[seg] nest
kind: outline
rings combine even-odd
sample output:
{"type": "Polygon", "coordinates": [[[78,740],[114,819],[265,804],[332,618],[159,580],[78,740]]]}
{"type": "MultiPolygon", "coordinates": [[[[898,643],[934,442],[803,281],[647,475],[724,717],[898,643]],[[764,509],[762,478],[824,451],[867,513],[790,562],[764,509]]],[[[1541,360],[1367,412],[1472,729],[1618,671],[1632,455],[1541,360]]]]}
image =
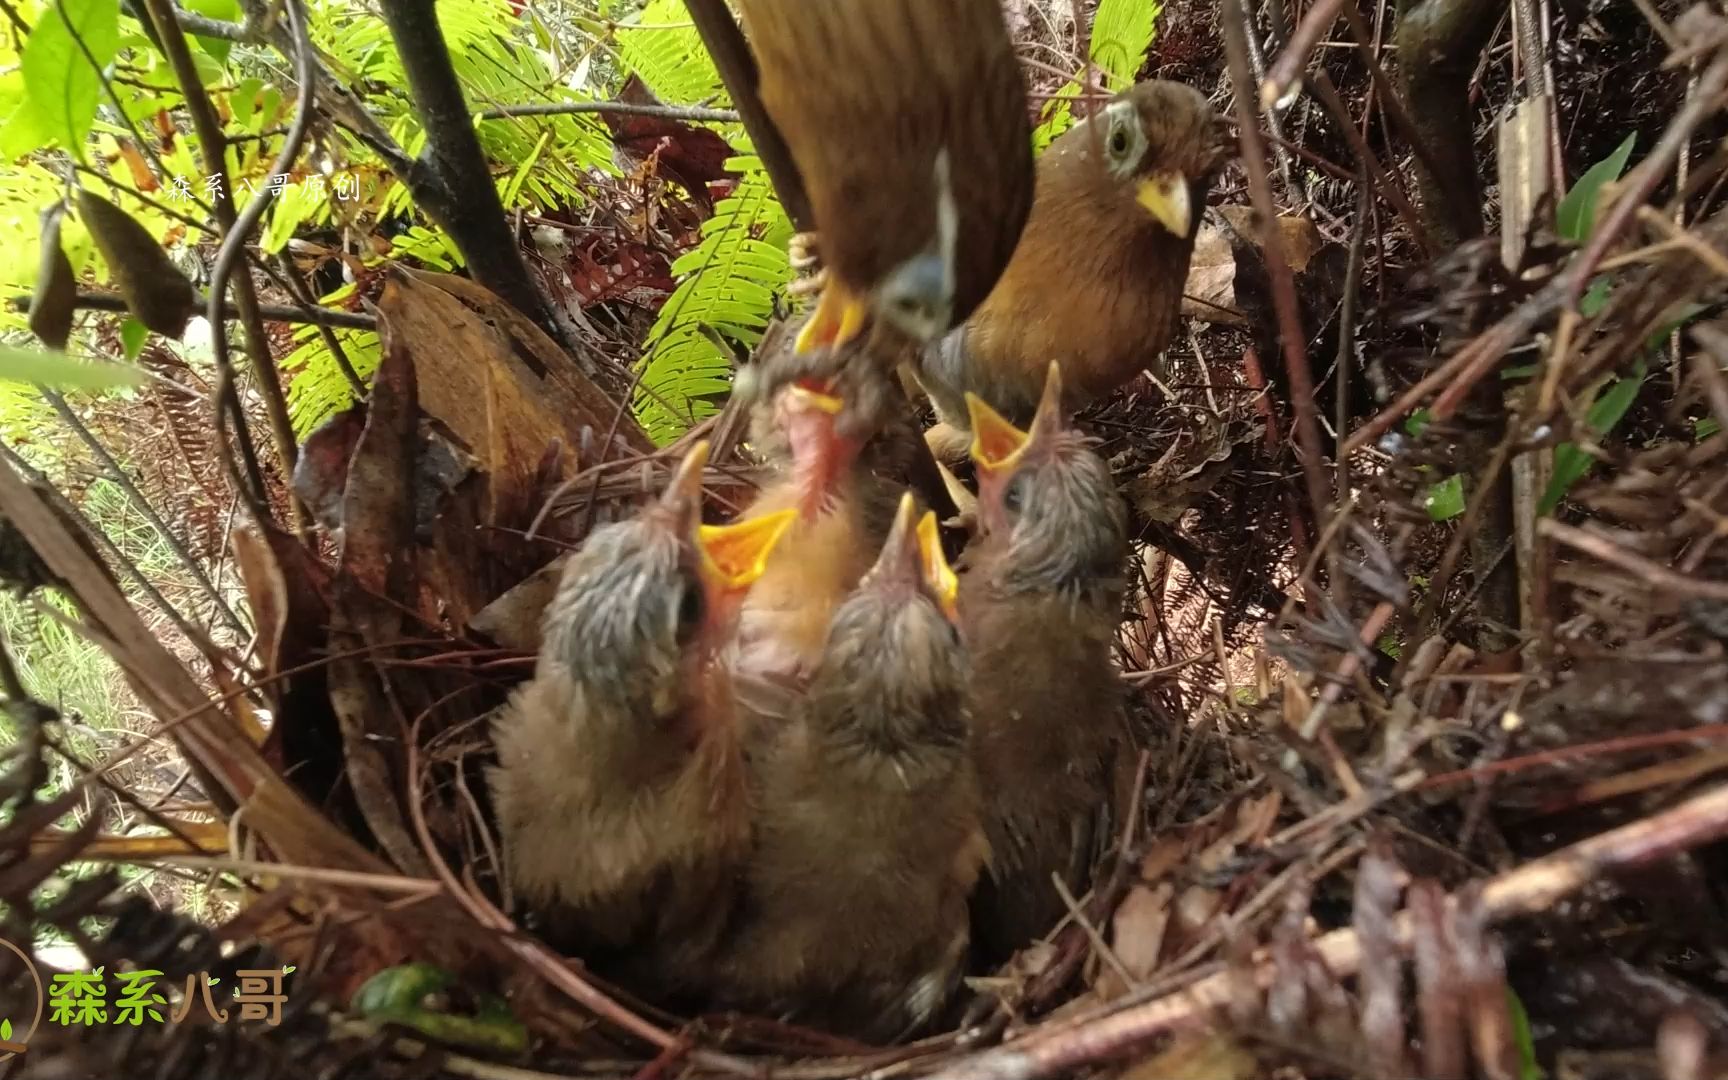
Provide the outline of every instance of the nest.
{"type": "MultiPolygon", "coordinates": [[[[128,788],[123,749],[67,794],[41,798],[58,717],[1,670],[19,738],[0,783],[3,931],[47,981],[53,957],[30,946],[51,926],[107,971],[158,971],[174,1006],[188,977],[215,976],[216,1006],[233,1008],[241,970],[293,968],[278,1020],[31,1030],[25,1057],[34,1076],[338,1075],[507,1077],[628,1075],[1045,1077],[1120,1066],[1138,1076],[1523,1076],[1538,1059],[1573,1075],[1705,1077],[1728,1050],[1721,931],[1728,725],[1727,433],[1696,437],[1695,420],[1728,423],[1728,331],[1716,322],[1728,280],[1728,223],[1716,201],[1728,158],[1711,153],[1674,181],[1676,156],[1715,129],[1728,78],[1728,22],[1701,8],[1665,28],[1696,79],[1581,249],[1532,228],[1511,271],[1488,240],[1430,259],[1384,193],[1323,179],[1307,185],[1305,211],[1337,258],[1296,280],[1278,256],[1238,264],[1235,323],[1199,323],[1162,372],[1086,415],[1134,512],[1140,539],[1119,654],[1142,744],[1125,818],[1068,919],[1002,971],[974,972],[951,1029],[902,1047],[864,1047],[762,1016],[674,1016],[603,986],[513,920],[485,795],[486,715],[529,670],[551,559],[658,490],[679,447],[657,450],[620,414],[628,385],[618,365],[579,369],[537,330],[457,278],[398,271],[377,299],[386,353],[369,404],[314,436],[294,490],[342,544],[313,548],[272,524],[253,522],[233,540],[258,635],[244,660],[213,642],[176,656],[131,608],[99,555],[43,489],[0,467],[10,583],[61,589],[191,766],[181,800],[208,799],[208,813],[171,813],[128,788]],[[156,864],[221,880],[233,902],[201,922],[160,908],[105,864],[156,864]],[[1625,378],[1682,313],[1690,321],[1664,396],[1652,372],[1612,440],[1588,414],[1605,378],[1625,378]],[[1520,511],[1524,532],[1495,524],[1498,491],[1529,512],[1542,488],[1504,481],[1564,441],[1594,465],[1552,516],[1520,511]],[[444,973],[437,999],[382,1018],[352,1005],[372,975],[412,961],[444,973]],[[420,1011],[479,1017],[501,1000],[524,1041],[426,1022],[420,1011]],[[1435,486],[1457,474],[1466,507],[1448,523],[1434,520],[1435,486]],[[155,824],[161,836],[107,836],[121,816],[155,824]],[[1492,391],[1509,364],[1534,369],[1510,396],[1492,391]],[[1495,579],[1508,560],[1528,587],[1507,600],[1495,579]],[[1304,401],[1289,385],[1299,363],[1323,389],[1304,401]],[[1597,279],[1609,284],[1587,317],[1575,303],[1597,279]],[[1285,283],[1303,286],[1296,310],[1273,301],[1285,283]]],[[[1222,198],[1243,203],[1293,146],[1324,163],[1355,148],[1308,99],[1280,116],[1283,142],[1231,169],[1222,198]]],[[[1164,72],[1229,82],[1203,16],[1177,4],[1164,72]]],[[[0,1014],[28,1017],[39,992],[21,957],[0,951],[0,1014]]],[[[751,495],[744,461],[729,459],[711,474],[711,498],[737,508],[751,495]]],[[[1368,73],[1342,58],[1321,65],[1343,106],[1367,100],[1368,73]]],[[[1666,71],[1649,30],[1621,64],[1666,71]]],[[[1312,17],[1289,40],[1316,41],[1312,17]]]]}

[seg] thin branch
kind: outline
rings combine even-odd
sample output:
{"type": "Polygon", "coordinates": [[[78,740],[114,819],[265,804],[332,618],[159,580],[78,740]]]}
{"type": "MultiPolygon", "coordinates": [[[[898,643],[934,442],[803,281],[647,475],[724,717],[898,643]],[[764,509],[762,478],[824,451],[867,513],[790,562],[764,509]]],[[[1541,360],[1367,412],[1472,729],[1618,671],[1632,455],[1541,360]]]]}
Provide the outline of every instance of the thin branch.
{"type": "Polygon", "coordinates": [[[741,114],[735,110],[642,103],[591,101],[587,102],[554,102],[512,105],[483,109],[477,115],[484,120],[531,116],[550,116],[574,114],[605,114],[652,117],[694,123],[741,123],[741,114]]]}
{"type": "Polygon", "coordinates": [[[1545,538],[1560,542],[1639,578],[1652,589],[1688,598],[1699,598],[1719,602],[1728,602],[1728,584],[1683,574],[1615,543],[1600,534],[1547,518],[1538,523],[1538,533],[1545,538]]]}
{"type": "Polygon", "coordinates": [[[1302,74],[1314,50],[1338,17],[1343,0],[1321,0],[1308,10],[1278,55],[1269,66],[1260,88],[1260,107],[1269,110],[1279,105],[1299,87],[1302,74]]]}
{"type": "Polygon", "coordinates": [[[801,175],[782,136],[760,99],[758,67],[725,0],[685,0],[686,7],[713,61],[770,180],[795,229],[806,232],[816,227],[801,175]]]}
{"type": "Polygon", "coordinates": [[[200,36],[244,44],[261,44],[261,38],[250,26],[213,19],[174,5],[171,11],[176,21],[185,32],[200,36]]]}
{"type": "MultiPolygon", "coordinates": [[[[219,592],[198,560],[157,511],[120,464],[74,412],[60,393],[42,386],[40,392],[62,421],[92,452],[110,479],[126,497],[128,501],[152,527],[176,558],[214,603],[217,611],[231,627],[244,637],[250,632],[219,592]]],[[[19,470],[29,476],[33,472],[21,463],[19,470]]],[[[171,617],[179,621],[171,607],[166,607],[171,617]]],[[[156,599],[164,606],[167,602],[157,594],[156,599]]],[[[196,641],[198,637],[188,632],[188,639],[196,641]]],[[[130,566],[129,561],[121,558],[121,565],[130,566]]],[[[183,631],[190,631],[189,627],[181,625],[183,631]]]]}
{"type": "MultiPolygon", "coordinates": [[[[222,316],[227,283],[237,263],[244,263],[248,238],[274,200],[276,189],[273,185],[255,193],[227,229],[214,262],[205,314],[213,329],[212,340],[218,374],[215,389],[217,439],[224,439],[222,418],[225,410],[236,416],[240,411],[222,316]]],[[[307,16],[299,0],[283,0],[296,45],[296,77],[298,84],[295,112],[288,135],[271,168],[271,175],[286,174],[300,154],[312,115],[311,44],[306,23],[307,16]]],[[[278,382],[275,396],[283,404],[280,417],[272,407],[271,418],[285,473],[291,473],[297,456],[291,421],[278,382]]],[[[270,520],[267,491],[260,485],[251,510],[259,522],[270,520]]],[[[297,496],[290,492],[296,520],[304,524],[306,519],[297,496]]],[[[232,477],[238,491],[246,490],[238,474],[232,477]]],[[[249,269],[240,276],[250,281],[249,269]]],[[[222,456],[232,464],[232,456],[222,456]]]]}
{"type": "MultiPolygon", "coordinates": [[[[238,216],[230,193],[222,123],[197,71],[189,48],[168,0],[141,0],[148,10],[160,44],[173,69],[188,107],[206,172],[217,180],[212,194],[215,216],[225,235],[233,229],[238,216]]],[[[265,401],[283,473],[290,474],[297,460],[297,451],[280,379],[275,367],[265,326],[259,312],[255,287],[249,273],[235,278],[234,301],[260,391],[265,401]]],[[[265,497],[262,474],[238,398],[229,401],[230,418],[259,500],[265,497]]],[[[290,494],[290,508],[297,525],[304,527],[308,519],[298,500],[290,494]]],[[[220,342],[225,332],[225,322],[212,322],[212,339],[220,342]]],[[[217,348],[218,363],[226,362],[226,349],[217,348]]]]}
{"type": "MultiPolygon", "coordinates": [[[[1229,970],[1219,970],[1180,990],[1141,1002],[1132,993],[1109,1011],[1046,1025],[1002,1047],[980,1053],[930,1075],[930,1080],[1035,1080],[1075,1072],[1082,1066],[1113,1058],[1167,1031],[1204,1022],[1216,1009],[1230,1005],[1239,989],[1265,990],[1278,975],[1277,967],[1263,956],[1248,981],[1229,970]]],[[[1721,785],[1658,814],[1581,841],[1486,881],[1479,894],[1483,917],[1496,921],[1545,910],[1593,882],[1618,871],[1651,864],[1728,835],[1728,785],[1721,785]]],[[[1357,972],[1363,960],[1362,941],[1353,928],[1323,934],[1311,944],[1329,972],[1341,980],[1357,972]]],[[[1408,910],[1394,919],[1387,936],[1400,952],[1409,953],[1415,936],[1413,917],[1408,910]]]]}
{"type": "MultiPolygon", "coordinates": [[[[266,321],[294,324],[310,324],[336,328],[376,330],[376,320],[372,315],[321,307],[304,307],[263,304],[257,308],[259,316],[266,321]]],[[[81,289],[76,295],[74,309],[122,313],[129,311],[123,298],[117,293],[81,289]]],[[[31,298],[27,295],[18,295],[7,299],[7,305],[14,311],[27,311],[31,298]]],[[[222,307],[223,318],[235,318],[238,310],[233,303],[225,302],[222,307]]],[[[206,297],[199,296],[200,305],[207,304],[206,297]]]]}
{"type": "Polygon", "coordinates": [[[577,355],[578,335],[556,317],[555,311],[529,273],[494,184],[440,26],[435,6],[422,0],[380,0],[383,14],[403,63],[416,114],[426,138],[420,187],[435,189],[443,198],[423,202],[421,189],[409,184],[418,204],[456,242],[474,279],[528,316],[573,355],[577,355]]]}
{"type": "Polygon", "coordinates": [[[1322,469],[1321,439],[1314,401],[1314,390],[1293,276],[1284,247],[1266,164],[1265,148],[1254,110],[1256,99],[1248,55],[1246,15],[1240,0],[1225,0],[1220,14],[1238,117],[1238,135],[1270,281],[1296,421],[1296,440],[1310,505],[1317,526],[1323,531],[1330,507],[1322,469]]]}
{"type": "MultiPolygon", "coordinates": [[[[291,258],[283,251],[275,255],[274,264],[260,260],[258,266],[290,294],[304,313],[317,311],[317,302],[291,258]]],[[[357,398],[364,400],[367,390],[364,382],[359,376],[340,341],[328,326],[314,322],[319,335],[335,363],[357,398]]]]}

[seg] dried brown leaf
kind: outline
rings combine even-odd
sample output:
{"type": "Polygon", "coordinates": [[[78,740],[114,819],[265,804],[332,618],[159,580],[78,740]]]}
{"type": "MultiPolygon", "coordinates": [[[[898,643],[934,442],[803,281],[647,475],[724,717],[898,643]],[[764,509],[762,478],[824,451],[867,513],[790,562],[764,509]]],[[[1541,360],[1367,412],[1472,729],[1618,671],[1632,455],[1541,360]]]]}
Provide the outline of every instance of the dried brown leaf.
{"type": "Polygon", "coordinates": [[[130,313],[152,331],[179,340],[190,318],[201,309],[197,291],[160,245],[140,223],[106,199],[81,188],[77,196],[80,216],[91,234],[130,313]]]}
{"type": "MultiPolygon", "coordinates": [[[[1165,934],[1170,919],[1171,885],[1164,883],[1154,887],[1138,885],[1131,888],[1114,913],[1111,926],[1111,949],[1124,969],[1136,980],[1145,979],[1157,970],[1165,934]]],[[[1102,999],[1109,1000],[1120,996],[1130,988],[1111,964],[1101,966],[1093,991],[1102,999]]]]}
{"type": "Polygon", "coordinates": [[[1226,1032],[1209,1030],[1178,1035],[1172,1043],[1157,1053],[1123,1070],[1116,1080],[1254,1080],[1264,1074],[1256,1058],[1226,1032]]]}
{"type": "Polygon", "coordinates": [[[58,203],[43,214],[39,271],[28,314],[28,324],[35,336],[51,349],[64,350],[72,328],[76,306],[76,279],[60,240],[65,204],[58,203]]]}
{"type": "Polygon", "coordinates": [[[470,627],[503,647],[527,653],[537,653],[540,645],[542,615],[556,592],[566,561],[561,556],[501,595],[476,614],[469,622],[470,627]]]}

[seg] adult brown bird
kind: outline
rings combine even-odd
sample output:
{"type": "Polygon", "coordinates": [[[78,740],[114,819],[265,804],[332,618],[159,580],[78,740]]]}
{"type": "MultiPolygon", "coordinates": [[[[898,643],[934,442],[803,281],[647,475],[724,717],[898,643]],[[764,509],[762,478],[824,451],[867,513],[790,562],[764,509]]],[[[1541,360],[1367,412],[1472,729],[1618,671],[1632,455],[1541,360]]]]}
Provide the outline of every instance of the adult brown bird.
{"type": "Polygon", "coordinates": [[[749,818],[740,729],[721,652],[729,641],[743,591],[755,580],[794,515],[789,511],[718,527],[701,524],[701,478],[709,447],[700,442],[686,455],[664,496],[631,519],[598,529],[569,561],[544,619],[543,644],[534,675],[492,720],[499,761],[490,778],[510,883],[518,896],[543,917],[550,938],[605,969],[615,959],[619,978],[677,963],[662,946],[698,955],[725,919],[724,891],[747,847],[749,818]]]}
{"type": "Polygon", "coordinates": [[[791,153],[809,197],[827,280],[816,312],[799,336],[799,351],[846,343],[858,334],[872,314],[918,341],[932,340],[965,319],[987,295],[1008,262],[1032,204],[1033,169],[1024,85],[998,0],[739,0],[744,27],[757,62],[761,101],[791,153]]]}
{"type": "Polygon", "coordinates": [[[1025,423],[1039,399],[1047,363],[1057,359],[1063,366],[1066,406],[1073,408],[1107,394],[1153,364],[1176,330],[1183,287],[1209,182],[1222,158],[1214,113],[1200,92],[1175,82],[1141,82],[1057,139],[1037,161],[1037,196],[1021,240],[998,284],[966,324],[923,353],[919,377],[944,422],[961,429],[967,421],[963,395],[972,392],[1015,421],[1025,423]]]}
{"type": "Polygon", "coordinates": [[[753,762],[753,784],[758,806],[755,845],[739,919],[718,964],[722,999],[754,1009],[789,1013],[803,1021],[862,1038],[888,1040],[932,1019],[959,980],[968,949],[967,900],[986,857],[979,798],[968,747],[964,653],[953,623],[956,583],[941,550],[933,513],[918,518],[910,493],[902,498],[888,538],[866,579],[834,614],[821,660],[797,712],[753,762]]]}
{"type": "Polygon", "coordinates": [[[979,475],[979,534],[967,550],[958,593],[962,632],[970,657],[969,699],[976,766],[986,799],[986,829],[992,852],[991,871],[975,896],[973,932],[981,959],[993,965],[1051,930],[1067,910],[1051,878],[1058,874],[1078,896],[1091,860],[1090,824],[1108,797],[1110,764],[1122,729],[1122,705],[1111,651],[1123,602],[1127,512],[1105,464],[1064,420],[1059,367],[1053,363],[1029,431],[1018,430],[974,394],[967,397],[973,429],[972,455],[979,475]]]}

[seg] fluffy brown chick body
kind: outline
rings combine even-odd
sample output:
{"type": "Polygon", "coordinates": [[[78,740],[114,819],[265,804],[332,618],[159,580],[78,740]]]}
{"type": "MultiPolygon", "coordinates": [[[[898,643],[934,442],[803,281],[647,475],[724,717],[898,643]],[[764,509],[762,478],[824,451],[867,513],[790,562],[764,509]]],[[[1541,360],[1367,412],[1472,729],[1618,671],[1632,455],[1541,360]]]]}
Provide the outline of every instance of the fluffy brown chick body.
{"type": "Polygon", "coordinates": [[[838,399],[797,386],[779,393],[770,420],[759,421],[757,442],[770,445],[778,475],[765,486],[749,512],[754,516],[795,508],[799,515],[745,599],[740,621],[738,670],[743,676],[800,684],[808,678],[822,652],[834,611],[855,589],[876,558],[891,525],[919,438],[903,414],[878,401],[873,416],[859,422],[855,398],[838,399]],[[862,437],[844,433],[852,427],[866,432],[862,437]]]}
{"type": "MultiPolygon", "coordinates": [[[[509,877],[516,894],[543,918],[548,938],[626,981],[652,976],[656,989],[678,982],[679,969],[711,946],[725,919],[728,887],[748,848],[750,804],[728,674],[717,658],[732,630],[741,581],[721,582],[699,516],[703,447],[688,458],[666,496],[630,520],[599,529],[569,561],[544,619],[543,642],[535,673],[492,720],[499,761],[490,777],[509,877]]],[[[767,537],[757,523],[731,528],[753,533],[743,559],[759,562],[787,523],[782,515],[767,537]]]]}
{"type": "Polygon", "coordinates": [[[800,1020],[864,1038],[890,1039],[931,1020],[959,980],[967,949],[969,895],[986,857],[978,792],[968,749],[963,650],[938,591],[924,576],[941,559],[933,515],[915,529],[908,495],[879,559],[857,591],[836,611],[812,682],[789,724],[765,747],[753,767],[759,823],[740,922],[719,966],[724,998],[755,1009],[789,1012],[800,1020]]]}
{"type": "Polygon", "coordinates": [[[1107,394],[1153,364],[1177,328],[1181,296],[1209,181],[1220,159],[1215,117],[1204,96],[1187,85],[1151,80],[1134,87],[1058,138],[1038,160],[1036,198],[1018,248],[994,290],[966,323],[923,354],[920,379],[944,421],[962,429],[968,421],[962,394],[972,391],[1014,422],[1025,423],[1039,400],[1047,364],[1061,362],[1066,404],[1070,409],[1107,394]]]}
{"type": "Polygon", "coordinates": [[[974,932],[980,957],[994,964],[1052,929],[1067,909],[1051,878],[1055,873],[1078,895],[1091,858],[1090,826],[1108,794],[1110,765],[1122,728],[1122,703],[1112,649],[1121,610],[1127,552],[1126,510],[1103,461],[1062,420],[1054,371],[1028,438],[974,401],[975,449],[1001,431],[1025,442],[1012,451],[975,453],[980,473],[979,515],[982,533],[967,549],[958,590],[961,624],[970,659],[969,698],[976,766],[986,798],[986,829],[992,852],[991,869],[974,900],[974,932]]]}
{"type": "Polygon", "coordinates": [[[858,331],[866,307],[918,340],[929,340],[961,321],[984,299],[1007,263],[1031,206],[1033,180],[1030,135],[1024,85],[998,0],[739,0],[745,30],[759,67],[762,103],[784,138],[807,188],[829,283],[806,338],[840,342],[858,331]],[[842,304],[855,309],[839,319],[842,304]],[[841,320],[849,331],[835,337],[841,320]]]}

